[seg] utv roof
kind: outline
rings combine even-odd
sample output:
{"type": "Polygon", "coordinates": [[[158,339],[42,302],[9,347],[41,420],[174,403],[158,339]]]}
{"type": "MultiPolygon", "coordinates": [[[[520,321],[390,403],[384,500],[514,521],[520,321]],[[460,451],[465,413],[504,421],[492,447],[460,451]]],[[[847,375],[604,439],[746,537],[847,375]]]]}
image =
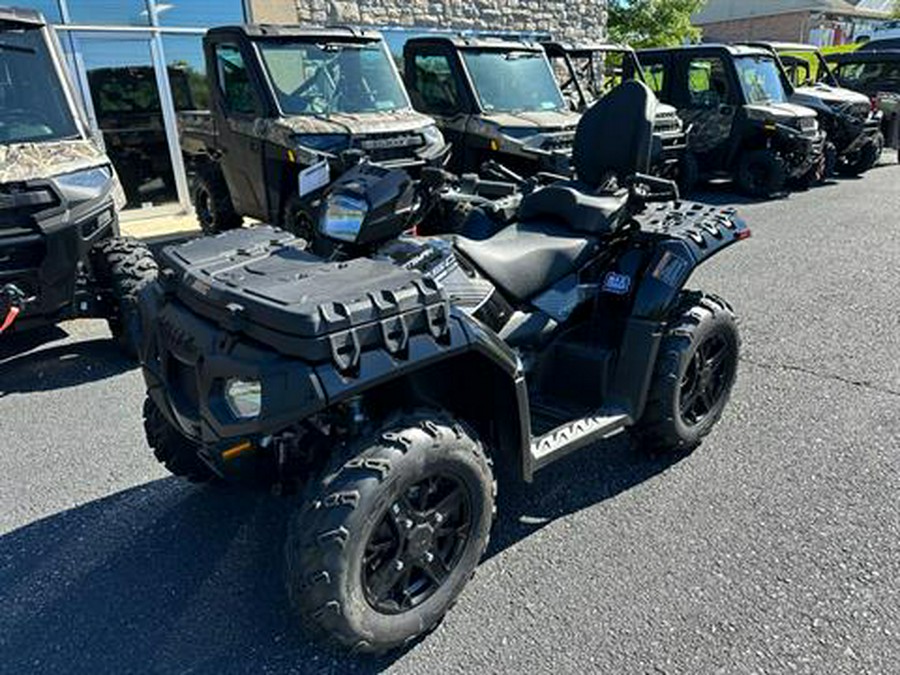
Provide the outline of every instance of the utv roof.
{"type": "Polygon", "coordinates": [[[544,47],[539,43],[489,37],[469,37],[461,35],[441,35],[437,36],[427,36],[412,38],[406,44],[420,44],[449,45],[459,49],[493,50],[504,51],[525,51],[544,52],[544,47]]]}
{"type": "Polygon", "coordinates": [[[294,25],[257,24],[236,25],[216,27],[207,31],[209,36],[238,34],[249,39],[288,38],[316,41],[323,40],[355,43],[380,41],[382,37],[381,32],[342,26],[322,28],[294,25]]]}
{"type": "Polygon", "coordinates": [[[571,54],[576,54],[603,51],[634,52],[630,46],[614,43],[588,42],[578,43],[551,41],[541,43],[548,55],[553,56],[561,56],[566,53],[571,54]]]}
{"type": "Polygon", "coordinates": [[[826,55],[826,59],[830,62],[839,64],[856,63],[891,62],[900,61],[900,49],[879,51],[875,50],[871,51],[853,52],[826,55]]]}
{"type": "Polygon", "coordinates": [[[704,44],[665,48],[654,48],[638,50],[637,54],[652,55],[659,55],[687,51],[687,52],[694,51],[700,53],[707,52],[707,53],[724,51],[734,56],[771,56],[769,49],[747,45],[736,45],[717,43],[704,44]]]}
{"type": "Polygon", "coordinates": [[[819,51],[819,47],[810,44],[790,42],[764,41],[758,41],[754,40],[743,43],[749,46],[767,48],[773,49],[779,52],[785,51],[788,52],[809,52],[811,53],[819,51]]]}
{"type": "Polygon", "coordinates": [[[46,25],[46,21],[41,13],[35,10],[13,7],[0,6],[0,26],[8,24],[12,24],[38,27],[46,25]]]}

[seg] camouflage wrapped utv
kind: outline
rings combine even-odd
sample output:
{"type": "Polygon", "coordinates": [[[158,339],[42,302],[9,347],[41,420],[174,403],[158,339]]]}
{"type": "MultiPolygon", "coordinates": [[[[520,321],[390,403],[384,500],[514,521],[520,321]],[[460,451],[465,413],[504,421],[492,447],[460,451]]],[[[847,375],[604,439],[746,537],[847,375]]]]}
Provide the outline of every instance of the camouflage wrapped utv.
{"type": "Polygon", "coordinates": [[[815,111],[789,101],[789,93],[785,90],[777,57],[766,49],[711,44],[677,48],[641,50],[639,56],[651,86],[663,101],[674,106],[691,131],[685,160],[685,172],[694,176],[687,183],[705,178],[732,177],[744,193],[752,196],[767,197],[783,191],[790,180],[802,185],[809,185],[821,179],[825,170],[825,135],[819,127],[815,111]]]}
{"type": "Polygon", "coordinates": [[[115,172],[100,143],[89,134],[72,87],[66,77],[55,38],[40,14],[27,10],[0,8],[0,177],[0,333],[54,323],[65,319],[83,316],[108,318],[115,337],[126,352],[133,354],[139,335],[136,299],[143,286],[155,278],[156,265],[149,251],[139,242],[119,238],[118,210],[124,203],[124,195],[115,172]]]}
{"type": "Polygon", "coordinates": [[[409,39],[404,46],[404,70],[407,87],[416,109],[433,116],[453,149],[450,164],[451,169],[459,173],[480,171],[485,162],[493,160],[516,172],[527,175],[542,171],[563,174],[570,173],[572,145],[580,115],[570,110],[555,80],[542,46],[533,42],[516,42],[493,38],[476,38],[445,36],[431,36],[409,39]]]}
{"type": "Polygon", "coordinates": [[[202,227],[210,233],[238,226],[244,216],[280,225],[308,237],[321,190],[361,155],[382,166],[412,169],[442,161],[448,149],[433,119],[413,110],[398,72],[379,32],[346,28],[320,29],[263,25],[212,28],[203,39],[211,96],[211,110],[179,113],[182,147],[194,180],[194,203],[202,227]]]}

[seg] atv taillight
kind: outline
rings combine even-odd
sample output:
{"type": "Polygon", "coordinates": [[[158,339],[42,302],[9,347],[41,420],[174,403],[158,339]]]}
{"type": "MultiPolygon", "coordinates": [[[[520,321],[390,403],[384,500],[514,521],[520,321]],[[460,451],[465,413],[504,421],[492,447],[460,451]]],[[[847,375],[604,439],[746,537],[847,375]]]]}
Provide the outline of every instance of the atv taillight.
{"type": "Polygon", "coordinates": [[[736,240],[744,240],[750,238],[752,235],[751,230],[749,228],[738,231],[736,234],[736,240]]]}
{"type": "Polygon", "coordinates": [[[878,97],[873,95],[870,99],[870,108],[872,112],[876,112],[878,109],[878,97]]]}

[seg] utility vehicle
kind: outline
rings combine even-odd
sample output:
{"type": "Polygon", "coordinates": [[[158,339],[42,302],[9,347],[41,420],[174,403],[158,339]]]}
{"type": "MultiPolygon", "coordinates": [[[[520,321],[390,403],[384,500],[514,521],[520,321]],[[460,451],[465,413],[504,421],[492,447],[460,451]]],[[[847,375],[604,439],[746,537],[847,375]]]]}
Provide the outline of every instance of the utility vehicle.
{"type": "Polygon", "coordinates": [[[434,117],[444,135],[453,148],[448,166],[455,173],[480,172],[485,162],[492,160],[520,174],[529,175],[543,171],[567,175],[571,169],[572,142],[580,114],[570,110],[557,84],[542,46],[538,43],[502,39],[447,36],[429,36],[410,39],[405,44],[403,54],[406,84],[415,108],[434,117]]]}
{"type": "MultiPolygon", "coordinates": [[[[581,113],[624,81],[635,79],[646,83],[646,78],[635,51],[628,46],[605,43],[567,43],[552,41],[542,43],[560,87],[571,109],[581,113]]],[[[654,122],[654,145],[650,173],[662,177],[677,179],[683,189],[691,189],[682,179],[691,177],[682,174],[681,161],[687,146],[687,133],[683,123],[674,107],[661,103],[657,106],[657,116],[654,122]]]]}
{"type": "Polygon", "coordinates": [[[349,648],[378,652],[402,645],[433,628],[463,589],[485,550],[495,506],[495,473],[527,481],[551,462],[627,429],[641,447],[673,452],[694,448],[722,416],[737,371],[739,339],[733,311],[722,298],[683,289],[696,266],[751,233],[731,210],[678,201],[675,183],[647,176],[656,100],[644,84],[629,81],[584,114],[575,137],[574,161],[580,180],[549,184],[523,196],[516,220],[485,241],[403,235],[415,221],[427,175],[416,183],[404,172],[361,163],[331,187],[320,226],[322,233],[347,246],[349,254],[329,261],[313,256],[294,235],[267,226],[240,230],[170,248],[163,252],[160,293],[145,296],[145,425],[149,444],[170,471],[196,481],[227,477],[275,480],[281,490],[298,483],[302,490],[286,541],[287,587],[296,612],[307,625],[349,648]],[[376,245],[369,257],[355,254],[376,245]]]}
{"type": "Polygon", "coordinates": [[[56,39],[39,13],[28,10],[0,7],[0,333],[9,333],[80,317],[106,318],[117,341],[127,354],[135,355],[140,325],[136,302],[140,290],[155,279],[156,265],[151,252],[138,241],[119,238],[118,209],[125,203],[122,188],[99,139],[90,134],[65,71],[56,39]]]}
{"type": "Polygon", "coordinates": [[[888,147],[895,149],[900,148],[900,50],[892,51],[869,51],[828,55],[828,60],[839,83],[843,86],[860,92],[869,97],[874,107],[882,113],[882,134],[888,147]]]}
{"type": "Polygon", "coordinates": [[[885,142],[881,130],[882,114],[872,106],[870,99],[864,94],[842,87],[818,48],[811,45],[788,43],[761,43],[750,44],[768,50],[778,58],[782,65],[782,79],[789,101],[816,110],[821,128],[828,136],[825,148],[826,174],[836,172],[846,175],[859,175],[871,169],[880,158],[885,142]]]}
{"type": "Polygon", "coordinates": [[[757,197],[768,197],[783,191],[789,179],[811,184],[823,176],[825,135],[819,127],[815,111],[789,102],[776,57],[768,50],[745,46],[702,45],[687,47],[639,51],[639,57],[652,86],[661,100],[676,107],[680,116],[691,128],[685,162],[694,165],[698,179],[731,176],[744,193],[757,197]]]}
{"type": "Polygon", "coordinates": [[[449,150],[433,119],[412,109],[399,74],[379,32],[346,28],[315,29],[293,26],[247,25],[211,29],[203,39],[211,99],[211,111],[184,111],[179,116],[181,142],[193,180],[193,201],[202,228],[210,234],[239,226],[243,215],[281,226],[308,236],[323,189],[344,170],[343,157],[348,150],[364,154],[381,165],[411,169],[442,161],[449,150]]]}

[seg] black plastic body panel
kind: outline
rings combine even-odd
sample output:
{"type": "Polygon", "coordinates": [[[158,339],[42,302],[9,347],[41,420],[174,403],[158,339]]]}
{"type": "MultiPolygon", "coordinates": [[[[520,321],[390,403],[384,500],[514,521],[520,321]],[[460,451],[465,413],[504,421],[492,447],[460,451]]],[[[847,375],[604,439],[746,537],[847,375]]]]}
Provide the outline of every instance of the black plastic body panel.
{"type": "Polygon", "coordinates": [[[315,363],[330,359],[343,371],[360,368],[362,353],[372,346],[384,347],[389,354],[403,354],[416,335],[427,334],[441,340],[447,331],[450,304],[437,283],[415,271],[406,270],[387,261],[359,258],[342,262],[325,262],[303,249],[304,242],[269,226],[231,231],[213,238],[205,238],[165,250],[161,256],[164,284],[187,307],[225,329],[245,335],[284,354],[315,363]]]}
{"type": "Polygon", "coordinates": [[[10,207],[0,207],[0,285],[14,284],[33,300],[27,304],[12,330],[19,331],[46,325],[77,316],[92,316],[98,308],[95,289],[90,289],[91,271],[90,250],[96,243],[119,235],[119,223],[113,194],[115,182],[112,178],[96,197],[85,201],[70,202],[64,190],[51,178],[0,186],[0,197],[5,196],[10,207]]]}

